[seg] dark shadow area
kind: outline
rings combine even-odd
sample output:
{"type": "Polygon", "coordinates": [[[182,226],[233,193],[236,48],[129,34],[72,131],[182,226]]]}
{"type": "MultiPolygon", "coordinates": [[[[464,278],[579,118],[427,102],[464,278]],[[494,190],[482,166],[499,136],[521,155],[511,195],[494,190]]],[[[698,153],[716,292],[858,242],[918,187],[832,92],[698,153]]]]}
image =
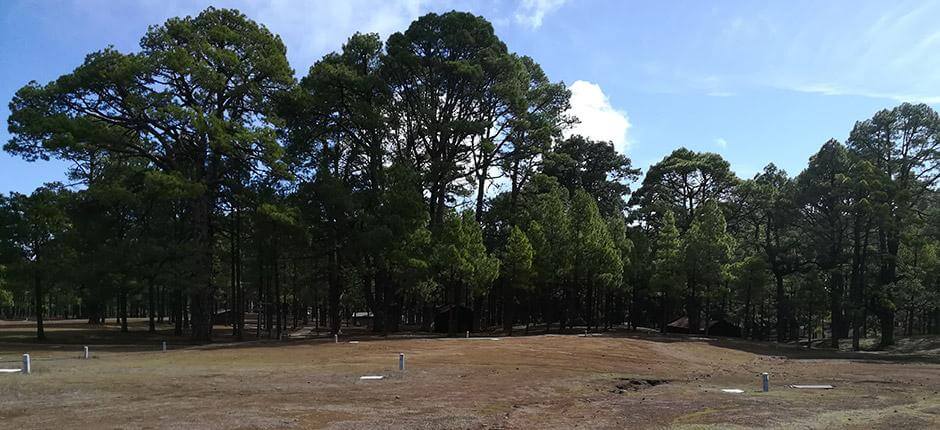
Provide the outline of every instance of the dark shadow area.
{"type": "MultiPolygon", "coordinates": [[[[244,341],[236,341],[229,326],[215,325],[213,343],[194,342],[187,335],[175,336],[172,324],[158,324],[155,332],[149,332],[146,319],[136,319],[128,323],[129,332],[120,332],[120,325],[113,320],[101,325],[91,325],[79,320],[46,321],[46,340],[38,341],[35,337],[35,323],[27,321],[0,321],[0,350],[6,353],[56,351],[75,351],[77,355],[84,345],[90,346],[94,352],[157,352],[162,350],[162,342],[166,341],[168,350],[193,349],[263,348],[320,344],[359,342],[371,342],[406,339],[448,339],[444,334],[420,331],[420,326],[404,326],[404,330],[384,335],[361,326],[344,326],[337,340],[323,327],[318,331],[309,327],[295,331],[284,340],[270,339],[264,330],[259,338],[254,327],[247,327],[244,341]]],[[[940,355],[912,352],[901,353],[890,351],[838,351],[827,348],[809,348],[797,343],[782,344],[766,341],[756,341],[737,338],[667,333],[645,328],[634,330],[622,327],[589,332],[583,327],[571,327],[561,330],[541,324],[515,327],[511,335],[500,328],[470,333],[470,337],[519,337],[553,335],[598,337],[635,339],[660,343],[703,342],[716,347],[796,360],[846,360],[894,363],[940,363],[940,355]]],[[[453,339],[465,338],[464,333],[453,339]]]]}
{"type": "Polygon", "coordinates": [[[789,359],[877,361],[892,363],[924,363],[935,364],[940,363],[940,356],[930,354],[908,353],[894,353],[890,351],[838,351],[831,349],[808,348],[794,343],[786,343],[782,344],[769,341],[758,341],[727,337],[719,337],[668,333],[664,334],[650,330],[643,329],[635,331],[622,328],[617,328],[597,335],[602,336],[631,338],[662,343],[689,342],[705,342],[712,346],[742,351],[760,355],[781,357],[789,359]]]}

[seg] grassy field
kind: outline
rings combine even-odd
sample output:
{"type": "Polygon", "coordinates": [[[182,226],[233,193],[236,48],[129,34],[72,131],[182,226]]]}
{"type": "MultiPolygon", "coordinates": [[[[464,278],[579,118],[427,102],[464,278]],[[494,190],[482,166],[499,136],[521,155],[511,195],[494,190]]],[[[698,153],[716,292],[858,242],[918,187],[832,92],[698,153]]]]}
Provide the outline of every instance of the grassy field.
{"type": "Polygon", "coordinates": [[[5,428],[361,428],[737,428],[940,428],[940,365],[935,355],[831,352],[724,339],[667,337],[646,333],[615,333],[588,336],[568,335],[457,339],[401,336],[392,340],[365,336],[346,337],[338,345],[329,338],[240,344],[188,345],[174,342],[166,326],[157,335],[121,334],[112,326],[91,330],[80,323],[50,323],[50,342],[38,345],[28,340],[29,325],[8,323],[0,326],[0,367],[17,367],[23,351],[32,353],[33,375],[0,374],[0,420],[5,428]],[[833,384],[833,390],[800,390],[785,387],[790,384],[833,384]],[[771,373],[771,392],[760,393],[760,372],[771,373]],[[77,359],[84,343],[92,344],[93,360],[77,359]],[[159,340],[171,339],[171,351],[159,353],[159,340]],[[406,371],[397,371],[399,351],[406,355],[406,371]],[[723,394],[722,388],[741,388],[744,394],[723,394]],[[359,380],[362,375],[384,375],[384,380],[359,380]]]}

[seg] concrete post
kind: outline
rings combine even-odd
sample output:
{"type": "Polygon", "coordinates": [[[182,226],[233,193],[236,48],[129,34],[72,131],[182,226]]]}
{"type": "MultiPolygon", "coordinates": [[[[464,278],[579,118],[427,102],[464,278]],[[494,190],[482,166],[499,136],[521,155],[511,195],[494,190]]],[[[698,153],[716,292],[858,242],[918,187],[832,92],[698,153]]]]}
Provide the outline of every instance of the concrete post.
{"type": "Polygon", "coordinates": [[[338,334],[334,334],[334,342],[337,343],[338,343],[338,334]]]}
{"type": "Polygon", "coordinates": [[[466,338],[469,338],[470,336],[470,332],[468,331],[466,331],[466,338]]]}
{"type": "Polygon", "coordinates": [[[31,372],[31,361],[30,356],[27,352],[26,354],[23,354],[22,362],[21,373],[26,374],[30,374],[31,372]]]}
{"type": "Polygon", "coordinates": [[[84,346],[83,349],[83,359],[89,359],[90,357],[90,353],[89,348],[88,346],[84,346]]]}
{"type": "Polygon", "coordinates": [[[764,392],[768,392],[769,390],[769,375],[767,372],[763,372],[761,376],[762,376],[762,391],[764,392]]]}
{"type": "Polygon", "coordinates": [[[399,370],[402,371],[404,370],[405,366],[405,358],[403,353],[400,353],[399,356],[399,370]]]}

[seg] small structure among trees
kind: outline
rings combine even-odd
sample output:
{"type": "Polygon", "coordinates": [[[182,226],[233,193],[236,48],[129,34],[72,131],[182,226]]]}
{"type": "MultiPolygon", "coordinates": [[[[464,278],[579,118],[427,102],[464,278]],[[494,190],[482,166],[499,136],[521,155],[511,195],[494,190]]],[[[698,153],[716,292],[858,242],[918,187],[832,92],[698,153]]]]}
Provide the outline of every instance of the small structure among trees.
{"type": "Polygon", "coordinates": [[[374,316],[372,312],[364,311],[359,311],[357,312],[353,312],[351,316],[350,321],[354,326],[359,327],[368,327],[373,324],[374,316]]]}
{"type": "Polygon", "coordinates": [[[437,309],[434,321],[434,332],[439,333],[462,333],[473,330],[473,310],[465,306],[448,304],[437,309]],[[455,325],[451,328],[452,320],[455,325]]]}
{"type": "Polygon", "coordinates": [[[706,334],[712,336],[741,337],[741,328],[723,318],[714,319],[708,322],[705,328],[701,328],[697,330],[689,330],[689,317],[681,317],[667,324],[666,331],[670,333],[697,334],[706,334]]]}

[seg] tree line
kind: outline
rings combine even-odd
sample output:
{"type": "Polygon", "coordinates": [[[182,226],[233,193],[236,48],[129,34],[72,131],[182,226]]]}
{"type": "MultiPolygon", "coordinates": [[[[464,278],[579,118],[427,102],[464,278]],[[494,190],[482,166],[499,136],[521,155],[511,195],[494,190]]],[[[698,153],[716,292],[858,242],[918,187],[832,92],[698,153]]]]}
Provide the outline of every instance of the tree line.
{"type": "Polygon", "coordinates": [[[46,84],[29,82],[10,101],[8,152],[29,160],[66,159],[70,184],[50,183],[27,195],[12,192],[0,199],[0,317],[35,319],[39,338],[43,339],[43,317],[82,317],[95,324],[116,316],[126,331],[128,316],[149,316],[149,330],[166,321],[197,341],[211,340],[215,319],[224,314],[235,338],[279,337],[291,327],[312,322],[335,334],[354,311],[370,312],[377,334],[409,329],[430,330],[441,314],[452,336],[468,309],[473,330],[538,326],[544,330],[605,329],[620,325],[665,327],[682,315],[693,333],[720,319],[740,324],[746,337],[786,341],[827,336],[834,342],[878,333],[883,345],[892,345],[897,330],[907,334],[940,332],[940,228],[936,188],[940,165],[940,117],[927,105],[906,103],[856,123],[845,142],[827,141],[795,178],[771,164],[751,179],[738,179],[720,155],[679,148],[641,174],[611,143],[563,133],[572,123],[567,86],[551,80],[533,59],[511,52],[484,18],[463,12],[424,15],[383,42],[376,34],[353,34],[339,51],[324,56],[297,80],[280,37],[235,10],[208,8],[196,17],[174,18],[147,30],[136,53],[122,53],[111,47],[89,54],[74,71],[46,84]],[[256,321],[250,333],[246,314],[256,321]]]}

